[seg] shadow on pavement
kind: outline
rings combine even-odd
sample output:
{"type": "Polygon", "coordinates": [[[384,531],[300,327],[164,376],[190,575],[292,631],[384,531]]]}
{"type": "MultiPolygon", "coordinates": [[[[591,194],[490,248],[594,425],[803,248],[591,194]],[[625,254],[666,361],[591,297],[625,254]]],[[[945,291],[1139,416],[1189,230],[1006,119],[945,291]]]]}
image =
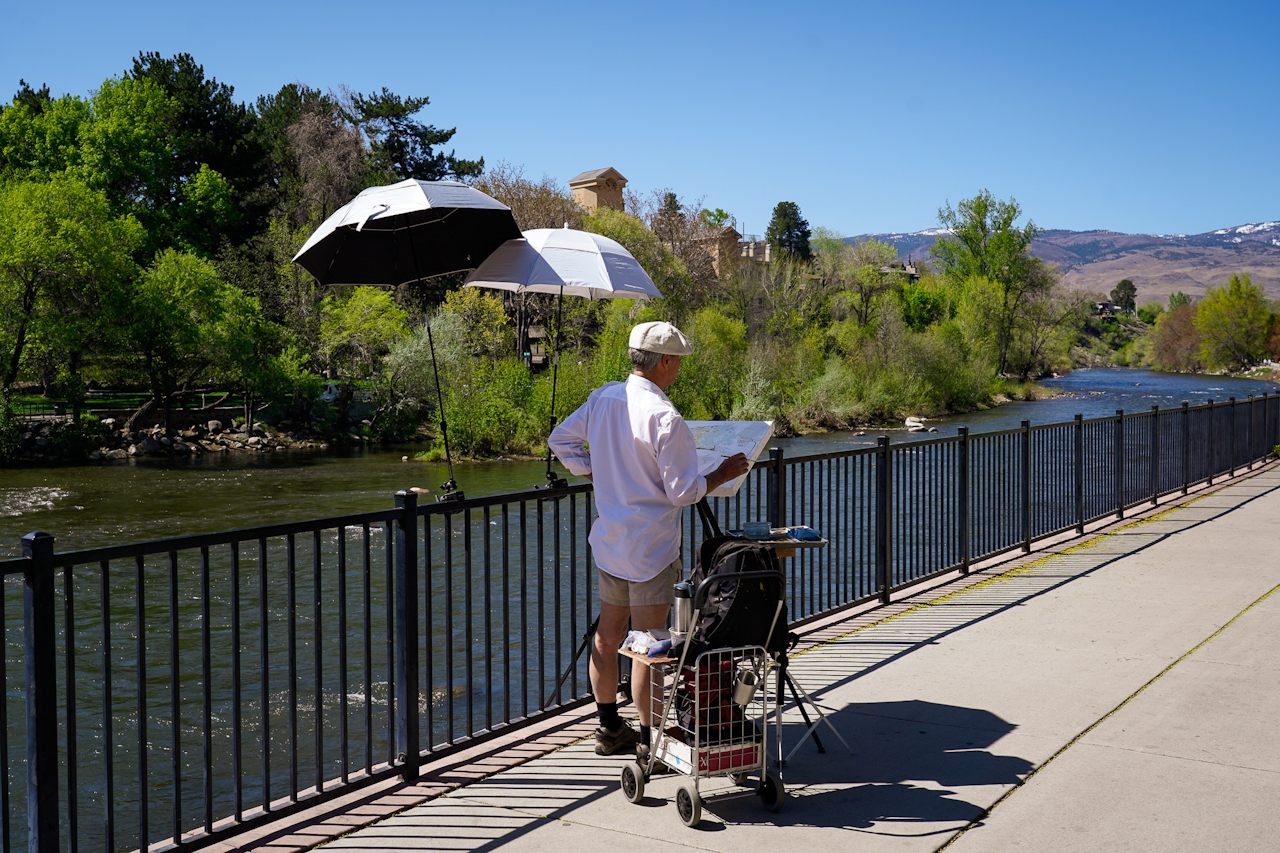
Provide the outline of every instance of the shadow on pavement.
{"type": "MultiPolygon", "coordinates": [[[[828,717],[853,749],[852,756],[826,731],[827,754],[818,754],[811,742],[803,745],[785,769],[784,778],[790,797],[787,807],[777,815],[763,812],[754,800],[709,801],[707,811],[728,822],[868,829],[877,824],[948,824],[933,831],[954,832],[954,825],[979,817],[984,808],[957,797],[953,788],[1014,785],[1032,769],[1032,763],[1020,757],[994,754],[989,748],[1017,727],[986,710],[913,700],[853,704],[828,717]]],[[[803,726],[784,726],[784,741],[787,752],[803,733],[803,726]]]]}

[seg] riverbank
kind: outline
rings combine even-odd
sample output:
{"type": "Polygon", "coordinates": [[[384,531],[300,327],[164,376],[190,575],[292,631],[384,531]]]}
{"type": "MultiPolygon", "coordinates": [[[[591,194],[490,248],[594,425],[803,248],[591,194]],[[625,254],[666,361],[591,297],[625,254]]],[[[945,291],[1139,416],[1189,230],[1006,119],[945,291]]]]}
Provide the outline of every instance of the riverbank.
{"type": "MultiPolygon", "coordinates": [[[[389,508],[395,491],[412,487],[433,489],[452,477],[469,497],[526,491],[545,483],[545,461],[516,459],[473,461],[455,459],[451,472],[443,462],[414,461],[414,447],[382,447],[372,441],[334,440],[289,430],[297,448],[282,452],[271,450],[190,453],[184,456],[130,456],[110,463],[30,462],[0,470],[0,558],[21,554],[20,536],[39,529],[57,536],[59,549],[99,546],[389,508]]],[[[790,458],[875,446],[879,434],[888,435],[894,444],[954,435],[962,425],[975,434],[1017,428],[1024,419],[1037,425],[1070,421],[1078,413],[1087,418],[1113,417],[1118,408],[1130,412],[1178,407],[1183,400],[1198,404],[1280,391],[1279,386],[1253,380],[1166,374],[1130,369],[1079,370],[1041,383],[1057,393],[1053,398],[1029,402],[1015,400],[986,410],[926,419],[926,426],[939,431],[910,433],[902,423],[865,430],[817,433],[771,441],[790,458]]],[[[220,440],[235,441],[239,432],[227,430],[220,440]]],[[[281,430],[266,426],[273,442],[281,430]]]]}
{"type": "Polygon", "coordinates": [[[75,424],[64,418],[29,421],[19,427],[17,448],[11,454],[11,463],[24,467],[73,462],[118,462],[140,458],[187,459],[204,455],[233,453],[264,454],[298,451],[313,453],[335,449],[418,442],[428,438],[424,433],[414,436],[409,442],[378,439],[370,435],[370,421],[366,419],[349,427],[345,432],[314,425],[298,426],[287,420],[276,424],[256,423],[248,430],[242,420],[228,424],[215,420],[183,430],[167,431],[159,425],[133,430],[118,428],[115,419],[75,424]]]}
{"type": "MultiPolygon", "coordinates": [[[[320,422],[299,426],[286,419],[274,424],[262,420],[247,431],[242,418],[225,421],[213,419],[181,429],[164,429],[160,424],[133,430],[124,429],[117,418],[84,418],[78,425],[63,415],[44,419],[33,419],[17,423],[16,446],[7,453],[9,464],[24,467],[86,462],[111,463],[143,458],[184,460],[208,454],[265,454],[293,452],[321,453],[333,450],[375,446],[386,447],[428,443],[426,450],[414,450],[410,456],[419,462],[443,462],[444,452],[435,429],[423,423],[407,440],[376,435],[367,417],[341,431],[320,422]]],[[[1002,380],[987,400],[968,407],[944,412],[903,408],[894,418],[876,418],[861,422],[831,422],[784,416],[775,417],[775,436],[785,438],[841,432],[864,433],[902,428],[905,420],[922,419],[928,421],[985,411],[1014,402],[1031,402],[1051,399],[1061,392],[1035,381],[1002,380]]],[[[486,456],[454,452],[455,461],[508,461],[531,462],[545,458],[545,444],[530,447],[528,452],[498,451],[486,456]]]]}

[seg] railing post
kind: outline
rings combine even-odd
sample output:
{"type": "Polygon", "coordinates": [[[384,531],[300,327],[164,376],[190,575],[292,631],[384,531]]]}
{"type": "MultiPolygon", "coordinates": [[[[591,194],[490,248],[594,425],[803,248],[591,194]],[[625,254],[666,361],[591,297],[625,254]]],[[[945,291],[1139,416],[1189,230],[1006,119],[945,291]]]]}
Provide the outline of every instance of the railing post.
{"type": "Polygon", "coordinates": [[[1252,427],[1255,409],[1255,397],[1251,393],[1248,397],[1248,407],[1246,417],[1245,439],[1247,470],[1252,470],[1254,459],[1256,455],[1256,451],[1253,442],[1253,432],[1252,427]]]}
{"type": "Polygon", "coordinates": [[[1260,461],[1264,462],[1269,454],[1271,449],[1270,443],[1269,414],[1269,392],[1264,392],[1262,396],[1263,423],[1262,427],[1262,451],[1260,457],[1260,461]]]}
{"type": "Polygon", "coordinates": [[[1150,460],[1150,484],[1151,502],[1153,506],[1157,505],[1159,489],[1159,442],[1158,429],[1159,405],[1152,405],[1151,411],[1150,460]]]}
{"type": "Polygon", "coordinates": [[[1189,490],[1190,433],[1189,428],[1189,401],[1183,401],[1181,405],[1182,415],[1182,495],[1187,495],[1189,490]]]}
{"type": "Polygon", "coordinates": [[[1236,398],[1233,396],[1229,398],[1230,408],[1229,441],[1228,445],[1229,457],[1229,473],[1230,477],[1235,477],[1237,459],[1236,454],[1236,435],[1237,429],[1236,406],[1236,398]]]}
{"type": "Polygon", "coordinates": [[[785,454],[783,448],[777,447],[770,447],[769,454],[771,464],[768,472],[767,509],[771,526],[776,527],[786,526],[785,454]]]}
{"type": "Polygon", "coordinates": [[[887,435],[878,437],[877,493],[876,497],[877,515],[876,523],[877,529],[877,571],[881,602],[887,605],[890,601],[891,590],[890,553],[891,544],[889,540],[891,527],[889,516],[892,503],[890,493],[891,486],[890,465],[890,439],[887,435]]]}
{"type": "Polygon", "coordinates": [[[23,556],[30,561],[24,576],[24,622],[27,716],[26,720],[28,837],[30,853],[57,853],[59,848],[58,781],[58,740],[56,678],[56,629],[55,625],[54,536],[43,532],[32,532],[22,537],[23,556]]]}
{"type": "Polygon", "coordinates": [[[969,428],[961,425],[957,430],[960,437],[959,458],[959,507],[958,516],[961,557],[961,575],[968,575],[970,566],[970,553],[969,530],[970,526],[969,511],[969,428]]]}
{"type": "Polygon", "coordinates": [[[1125,467],[1124,452],[1125,448],[1124,433],[1124,409],[1118,409],[1116,415],[1115,438],[1115,465],[1116,515],[1117,519],[1123,519],[1125,503],[1124,497],[1125,467]]]}
{"type": "Polygon", "coordinates": [[[1084,452],[1083,419],[1082,414],[1078,413],[1074,416],[1075,476],[1076,516],[1077,521],[1076,528],[1077,534],[1083,535],[1085,519],[1084,484],[1084,452]]]}
{"type": "Polygon", "coordinates": [[[1022,516],[1023,538],[1023,553],[1029,553],[1031,549],[1032,532],[1031,521],[1031,427],[1030,420],[1021,420],[1023,438],[1021,459],[1022,475],[1022,516]]]}
{"type": "Polygon", "coordinates": [[[1208,407],[1208,433],[1207,440],[1208,470],[1207,485],[1212,485],[1214,476],[1216,472],[1216,462],[1217,454],[1215,428],[1216,417],[1213,398],[1207,401],[1208,407]]]}
{"type": "Polygon", "coordinates": [[[418,779],[419,740],[418,638],[417,541],[417,493],[410,490],[395,492],[395,507],[402,512],[395,526],[394,609],[396,749],[402,766],[401,777],[407,784],[418,779]]]}

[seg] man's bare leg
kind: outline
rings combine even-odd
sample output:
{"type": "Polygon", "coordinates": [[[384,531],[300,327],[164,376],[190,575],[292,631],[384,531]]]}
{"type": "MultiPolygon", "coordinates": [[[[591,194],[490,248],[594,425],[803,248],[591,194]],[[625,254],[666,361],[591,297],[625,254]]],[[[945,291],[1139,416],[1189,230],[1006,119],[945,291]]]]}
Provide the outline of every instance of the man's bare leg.
{"type": "MultiPolygon", "coordinates": [[[[650,669],[644,662],[632,661],[632,697],[637,711],[639,725],[646,727],[651,726],[652,708],[650,669]]],[[[630,611],[633,630],[646,631],[666,628],[668,615],[671,605],[661,604],[631,607],[630,611]]]]}
{"type": "Polygon", "coordinates": [[[607,704],[616,702],[618,689],[618,650],[626,634],[631,608],[601,602],[600,619],[593,641],[589,664],[589,672],[592,691],[597,702],[607,704]]]}

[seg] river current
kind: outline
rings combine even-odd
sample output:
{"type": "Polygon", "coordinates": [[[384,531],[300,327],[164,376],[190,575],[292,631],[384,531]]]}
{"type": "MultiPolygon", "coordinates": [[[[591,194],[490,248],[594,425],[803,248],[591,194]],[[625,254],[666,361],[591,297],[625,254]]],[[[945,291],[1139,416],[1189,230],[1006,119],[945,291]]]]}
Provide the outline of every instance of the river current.
{"type": "MultiPolygon", "coordinates": [[[[95,464],[0,470],[0,558],[20,555],[20,536],[35,529],[52,533],[61,551],[373,510],[391,506],[394,491],[408,487],[436,488],[448,478],[444,464],[413,461],[416,447],[317,453],[230,454],[179,461],[145,459],[107,465],[95,464]]],[[[1016,427],[1024,418],[1038,424],[1068,421],[1078,412],[1088,418],[1112,415],[1121,408],[1128,412],[1202,402],[1280,391],[1276,383],[1214,376],[1188,376],[1127,369],[1086,369],[1043,383],[1062,392],[1055,398],[1032,402],[1012,402],[989,410],[928,420],[944,436],[963,425],[978,433],[1016,427]]],[[[530,461],[455,462],[454,477],[470,497],[524,490],[543,482],[544,464],[530,461]]],[[[878,435],[889,434],[894,442],[933,437],[934,433],[909,433],[904,429],[871,428],[864,434],[834,432],[776,440],[790,457],[874,444],[878,435]]]]}

